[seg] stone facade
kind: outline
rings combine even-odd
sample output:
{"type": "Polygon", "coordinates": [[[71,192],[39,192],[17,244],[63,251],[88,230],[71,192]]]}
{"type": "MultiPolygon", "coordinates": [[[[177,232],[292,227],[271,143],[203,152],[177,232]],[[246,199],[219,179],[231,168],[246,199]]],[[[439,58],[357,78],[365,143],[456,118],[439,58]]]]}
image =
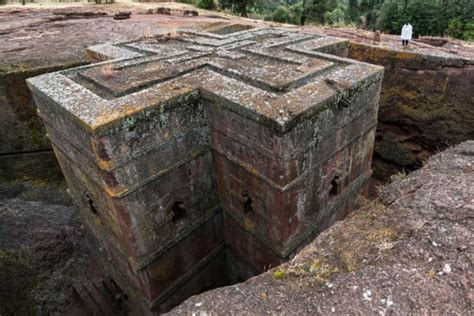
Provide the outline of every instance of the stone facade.
{"type": "Polygon", "coordinates": [[[142,313],[167,311],[186,297],[231,282],[237,282],[285,261],[323,229],[345,215],[371,175],[370,168],[383,68],[346,59],[348,41],[276,29],[254,29],[223,35],[208,33],[186,32],[128,42],[90,47],[88,53],[100,63],[36,77],[28,81],[47,131],[72,193],[91,236],[103,253],[107,268],[142,313]]]}

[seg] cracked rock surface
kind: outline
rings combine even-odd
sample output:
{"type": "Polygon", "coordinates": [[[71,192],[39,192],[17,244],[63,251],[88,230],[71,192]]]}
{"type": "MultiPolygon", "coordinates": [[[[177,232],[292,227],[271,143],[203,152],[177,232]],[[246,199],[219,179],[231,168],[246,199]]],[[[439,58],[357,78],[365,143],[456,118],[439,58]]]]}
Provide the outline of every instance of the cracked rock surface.
{"type": "Polygon", "coordinates": [[[320,235],[290,262],[240,284],[214,290],[191,298],[173,310],[170,314],[211,313],[226,313],[230,311],[240,313],[326,314],[330,313],[385,314],[431,313],[440,314],[450,313],[468,315],[472,310],[474,294],[472,290],[474,209],[474,141],[468,141],[432,157],[424,167],[406,176],[400,176],[397,180],[380,190],[380,199],[370,202],[344,220],[339,222],[320,235]]]}

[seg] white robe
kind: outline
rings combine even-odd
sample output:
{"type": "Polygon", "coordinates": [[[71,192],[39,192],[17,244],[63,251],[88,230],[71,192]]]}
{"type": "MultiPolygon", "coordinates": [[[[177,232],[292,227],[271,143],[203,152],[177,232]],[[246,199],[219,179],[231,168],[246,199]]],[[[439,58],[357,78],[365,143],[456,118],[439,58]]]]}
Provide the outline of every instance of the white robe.
{"type": "Polygon", "coordinates": [[[412,24],[407,24],[403,26],[401,35],[401,39],[404,40],[410,40],[412,39],[412,35],[413,29],[411,25],[412,24]]]}

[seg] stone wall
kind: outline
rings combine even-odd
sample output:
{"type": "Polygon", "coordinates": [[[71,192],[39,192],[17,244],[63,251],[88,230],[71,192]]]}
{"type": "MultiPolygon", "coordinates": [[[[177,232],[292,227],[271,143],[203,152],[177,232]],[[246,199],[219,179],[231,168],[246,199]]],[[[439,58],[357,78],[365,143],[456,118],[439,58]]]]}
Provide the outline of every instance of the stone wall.
{"type": "MultiPolygon", "coordinates": [[[[12,8],[6,7],[0,11],[1,20],[0,31],[0,52],[1,58],[0,65],[0,154],[13,154],[38,151],[51,150],[51,146],[47,139],[44,127],[36,112],[36,108],[25,80],[30,77],[83,65],[89,62],[85,53],[87,46],[113,41],[123,41],[166,31],[168,26],[161,15],[140,14],[141,6],[127,8],[119,3],[112,6],[69,6],[39,9],[30,7],[20,8],[12,8]],[[112,14],[120,10],[133,10],[133,19],[119,21],[113,20],[112,14]]],[[[185,22],[199,30],[201,21],[191,21],[188,18],[185,22]]]]}
{"type": "Polygon", "coordinates": [[[382,86],[374,161],[374,171],[377,178],[385,179],[403,169],[409,171],[420,167],[425,160],[433,154],[450,146],[474,138],[474,95],[471,90],[474,85],[474,60],[447,52],[424,49],[401,50],[397,48],[363,44],[351,42],[349,46],[349,57],[385,67],[385,75],[382,86]]]}
{"type": "MultiPolygon", "coordinates": [[[[427,157],[451,144],[455,144],[472,137],[472,108],[473,98],[467,87],[473,84],[473,68],[472,61],[452,53],[416,48],[404,51],[395,46],[359,44],[353,40],[350,46],[350,56],[355,59],[385,66],[388,72],[382,88],[382,99],[380,111],[380,125],[377,135],[374,170],[378,178],[386,179],[391,175],[404,169],[412,170],[420,166],[427,157]]],[[[139,22],[133,19],[116,23],[109,17],[96,15],[100,18],[85,21],[75,20],[78,25],[63,22],[68,17],[50,13],[41,16],[40,24],[35,16],[27,29],[32,38],[27,41],[34,47],[40,47],[42,39],[46,43],[43,50],[25,48],[23,42],[16,39],[23,37],[21,28],[12,27],[11,33],[2,31],[2,39],[7,42],[5,53],[6,58],[0,67],[0,113],[3,119],[0,123],[0,154],[38,151],[51,149],[45,136],[44,128],[36,115],[36,110],[24,82],[25,78],[47,72],[71,67],[87,60],[82,55],[86,46],[111,40],[122,40],[136,38],[150,29],[155,33],[163,30],[166,22],[157,26],[153,23],[165,19],[158,15],[159,19],[151,19],[139,22]],[[107,32],[99,32],[79,34],[77,30],[88,29],[87,23],[97,29],[107,29],[107,32]],[[65,36],[61,39],[59,34],[54,35],[56,27],[60,27],[65,36]],[[68,42],[69,36],[76,39],[75,43],[68,42]],[[60,21],[53,22],[60,16],[60,21]],[[32,59],[35,63],[30,65],[32,59]]],[[[325,47],[334,50],[323,52],[347,56],[348,43],[325,47]]],[[[22,17],[13,17],[6,22],[12,24],[22,17]]],[[[178,23],[190,23],[189,19],[178,23]]],[[[141,15],[148,18],[156,15],[141,15]]],[[[68,10],[60,9],[65,15],[68,10]]],[[[101,10],[109,10],[104,7],[97,8],[101,10]]],[[[82,11],[76,8],[71,11],[82,11]]]]}

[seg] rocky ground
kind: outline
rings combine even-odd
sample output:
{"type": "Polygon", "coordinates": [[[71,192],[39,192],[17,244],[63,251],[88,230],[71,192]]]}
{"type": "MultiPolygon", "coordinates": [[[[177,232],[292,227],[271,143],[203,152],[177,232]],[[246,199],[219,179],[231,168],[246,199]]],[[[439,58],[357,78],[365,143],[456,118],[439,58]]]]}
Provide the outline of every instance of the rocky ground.
{"type": "Polygon", "coordinates": [[[0,315],[31,315],[62,314],[65,310],[69,310],[74,302],[73,287],[74,282],[81,283],[88,278],[93,279],[100,274],[95,263],[91,259],[89,245],[84,237],[78,215],[70,199],[61,173],[56,164],[55,158],[50,153],[34,154],[35,159],[22,155],[13,160],[0,156],[0,315]]]}
{"type": "Polygon", "coordinates": [[[322,233],[290,262],[240,284],[215,290],[190,298],[169,314],[224,314],[230,311],[247,314],[360,314],[365,315],[382,314],[445,314],[468,315],[473,311],[474,293],[472,279],[474,252],[474,141],[469,141],[435,156],[421,169],[398,179],[381,190],[380,199],[372,202],[322,233]]]}
{"type": "MultiPolygon", "coordinates": [[[[0,73],[18,69],[20,70],[41,67],[88,62],[85,51],[88,46],[110,42],[124,41],[165,32],[169,30],[184,29],[190,29],[197,30],[211,27],[221,24],[240,20],[239,18],[228,15],[199,10],[189,5],[178,3],[131,3],[127,4],[101,5],[87,4],[60,6],[56,5],[51,7],[45,6],[0,6],[0,40],[4,43],[0,48],[0,73]],[[132,12],[131,18],[127,20],[114,20],[113,15],[120,11],[128,11],[132,12]],[[185,9],[197,10],[201,14],[196,17],[182,16],[185,9]],[[156,14],[157,7],[169,7],[172,15],[156,14]],[[150,8],[154,14],[147,14],[150,8]]],[[[246,23],[257,23],[256,21],[245,19],[246,23]]]]}
{"type": "MultiPolygon", "coordinates": [[[[243,313],[327,314],[332,313],[388,314],[426,313],[467,315],[472,309],[474,298],[472,279],[473,264],[474,194],[474,141],[470,141],[435,156],[421,169],[407,176],[399,175],[397,180],[380,190],[380,199],[371,202],[322,234],[292,261],[244,283],[211,291],[192,298],[171,312],[172,314],[211,313],[226,313],[230,310],[243,313]]],[[[100,271],[91,259],[89,246],[82,232],[80,222],[68,196],[62,177],[47,153],[35,162],[20,158],[13,164],[0,159],[1,166],[8,166],[0,170],[0,315],[67,314],[74,308],[75,300],[73,285],[100,278],[100,271]]]]}
{"type": "MultiPolygon", "coordinates": [[[[409,312],[469,314],[474,298],[472,287],[472,260],[474,197],[473,187],[474,143],[470,142],[437,155],[422,169],[399,179],[382,190],[381,199],[372,203],[321,235],[298,255],[292,262],[242,284],[209,292],[191,299],[172,312],[177,313],[238,311],[252,313],[282,312],[289,313],[389,313],[405,314],[409,312]]],[[[52,151],[27,154],[0,155],[0,314],[65,314],[74,302],[73,284],[100,277],[100,272],[91,260],[89,245],[83,235],[79,218],[70,200],[52,151]]],[[[1,6],[0,12],[0,75],[15,72],[21,73],[17,80],[9,83],[13,94],[21,96],[17,104],[25,104],[18,115],[29,118],[36,113],[25,92],[24,78],[49,69],[61,69],[88,62],[84,52],[87,46],[100,43],[125,40],[178,29],[211,30],[230,23],[271,26],[265,22],[239,18],[215,12],[199,11],[199,17],[183,17],[183,11],[191,6],[174,3],[136,3],[108,5],[1,6]],[[113,21],[112,14],[123,10],[132,11],[131,20],[113,21]],[[147,14],[151,10],[161,6],[172,8],[171,15],[147,14]]],[[[404,88],[414,92],[395,99],[396,91],[387,90],[387,114],[393,114],[391,102],[404,112],[400,116],[388,117],[387,125],[394,121],[397,128],[388,139],[388,144],[402,144],[409,156],[395,157],[401,164],[414,152],[426,157],[434,152],[431,147],[428,152],[414,130],[422,122],[427,126],[435,126],[431,122],[442,122],[448,131],[460,129],[457,122],[469,122],[471,94],[465,92],[462,111],[455,109],[452,117],[452,104],[444,102],[451,89],[448,83],[466,79],[465,72],[447,67],[441,79],[423,89],[416,86],[418,75],[427,84],[433,73],[400,68],[393,81],[406,81],[404,88]],[[430,112],[428,107],[417,108],[417,104],[431,105],[435,102],[442,116],[427,116],[430,112]],[[448,94],[435,94],[443,86],[448,94]],[[436,99],[425,97],[431,93],[436,99]]],[[[474,58],[474,45],[450,39],[443,47],[434,47],[423,42],[413,42],[407,52],[457,55],[463,59],[474,58]]],[[[373,33],[359,30],[306,27],[305,31],[344,37],[360,43],[372,44],[373,33]]],[[[382,42],[376,46],[403,53],[397,36],[382,35],[382,42]]],[[[397,146],[382,147],[387,159],[401,152],[397,146]]],[[[9,129],[1,132],[6,138],[9,129]]],[[[412,161],[421,162],[417,155],[412,161]]]]}
{"type": "MultiPolygon", "coordinates": [[[[0,38],[5,44],[0,47],[0,53],[2,57],[0,72],[7,70],[1,68],[16,67],[25,68],[37,66],[50,66],[64,63],[85,62],[85,48],[92,45],[107,42],[123,41],[143,36],[148,36],[172,29],[212,29],[224,23],[234,23],[247,24],[255,26],[272,25],[294,28],[295,26],[241,18],[219,12],[200,10],[186,4],[171,2],[164,3],[119,3],[111,5],[81,4],[57,5],[0,6],[0,38]],[[121,11],[132,11],[131,20],[113,20],[113,14],[121,11]],[[171,15],[156,14],[157,7],[167,7],[171,9],[171,15]],[[183,16],[183,12],[188,9],[199,11],[199,16],[195,17],[183,16]],[[150,9],[155,13],[148,14],[150,9]],[[55,58],[50,58],[53,52],[55,58]]],[[[450,40],[442,47],[436,47],[420,42],[412,42],[410,47],[414,51],[423,51],[427,52],[442,51],[468,57],[474,57],[474,46],[462,41],[450,40]]],[[[357,42],[372,43],[374,36],[373,32],[354,29],[338,29],[309,26],[300,29],[307,31],[347,38],[357,42]]],[[[381,45],[396,49],[401,48],[398,36],[387,35],[383,34],[381,38],[381,45]]]]}

